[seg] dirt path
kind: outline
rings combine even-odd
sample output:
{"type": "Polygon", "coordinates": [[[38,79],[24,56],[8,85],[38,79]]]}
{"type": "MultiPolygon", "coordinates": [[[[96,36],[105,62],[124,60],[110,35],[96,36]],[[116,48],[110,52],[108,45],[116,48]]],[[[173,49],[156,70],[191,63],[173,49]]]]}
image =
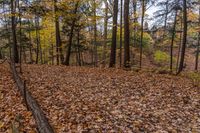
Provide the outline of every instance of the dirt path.
{"type": "Polygon", "coordinates": [[[77,132],[128,132],[179,132],[183,133],[194,132],[200,132],[200,88],[194,88],[191,81],[183,78],[166,75],[158,75],[147,73],[137,73],[111,69],[106,70],[100,69],[73,67],[38,65],[26,65],[24,68],[24,76],[28,82],[28,86],[33,95],[40,103],[51,123],[58,133],[77,132]]]}
{"type": "Polygon", "coordinates": [[[23,131],[27,133],[34,133],[35,131],[35,123],[31,113],[27,111],[26,107],[24,105],[20,95],[12,79],[11,74],[9,70],[9,66],[6,64],[0,64],[0,133],[11,133],[12,129],[14,130],[14,128],[19,129],[19,131],[23,131]]]}

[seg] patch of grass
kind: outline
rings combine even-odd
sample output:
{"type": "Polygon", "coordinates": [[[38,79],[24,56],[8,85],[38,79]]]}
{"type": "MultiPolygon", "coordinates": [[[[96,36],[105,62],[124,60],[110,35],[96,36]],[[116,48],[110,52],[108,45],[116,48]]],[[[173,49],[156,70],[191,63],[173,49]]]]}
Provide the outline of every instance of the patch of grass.
{"type": "Polygon", "coordinates": [[[157,63],[161,64],[160,63],[162,64],[163,63],[169,62],[170,58],[170,56],[165,52],[163,52],[159,50],[155,52],[154,55],[154,59],[156,62],[157,63]]]}
{"type": "MultiPolygon", "coordinates": [[[[155,63],[160,64],[158,65],[164,64],[168,64],[170,61],[170,55],[168,53],[158,50],[154,53],[154,59],[155,63]]],[[[173,57],[173,62],[176,62],[176,58],[173,57]]]]}

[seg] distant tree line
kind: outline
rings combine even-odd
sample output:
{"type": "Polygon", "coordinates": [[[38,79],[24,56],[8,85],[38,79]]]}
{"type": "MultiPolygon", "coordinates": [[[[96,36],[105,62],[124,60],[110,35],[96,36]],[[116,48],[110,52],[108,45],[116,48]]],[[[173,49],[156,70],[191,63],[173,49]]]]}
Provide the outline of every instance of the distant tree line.
{"type": "Polygon", "coordinates": [[[152,0],[105,0],[101,1],[95,0],[67,0],[69,1],[59,0],[0,0],[1,23],[0,26],[0,60],[9,55],[15,63],[28,63],[43,64],[47,63],[49,64],[77,65],[81,66],[86,65],[95,66],[124,67],[126,68],[137,67],[141,69],[144,66],[145,58],[153,58],[153,51],[160,49],[164,51],[169,51],[169,70],[174,73],[174,67],[177,74],[183,71],[185,64],[186,49],[191,46],[195,51],[194,55],[195,59],[194,65],[197,72],[199,61],[200,33],[200,0],[162,0],[158,1],[152,0]],[[154,16],[147,16],[147,11],[152,8],[159,9],[154,12],[154,16]],[[154,23],[149,24],[150,19],[154,19],[154,23]],[[192,46],[188,40],[192,40],[192,46]],[[176,56],[176,62],[173,61],[176,56]],[[178,52],[174,51],[178,48],[178,52]]]}

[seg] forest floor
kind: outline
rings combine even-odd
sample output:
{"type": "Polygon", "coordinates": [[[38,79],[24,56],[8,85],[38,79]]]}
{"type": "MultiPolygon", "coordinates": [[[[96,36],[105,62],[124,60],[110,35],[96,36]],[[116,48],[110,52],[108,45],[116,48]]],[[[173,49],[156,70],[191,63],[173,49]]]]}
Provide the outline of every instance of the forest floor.
{"type": "Polygon", "coordinates": [[[16,133],[17,131],[24,132],[22,131],[26,132],[31,133],[35,131],[36,125],[35,127],[35,122],[32,116],[31,112],[27,111],[23,101],[19,92],[18,92],[14,82],[12,78],[12,74],[11,74],[9,66],[4,64],[0,64],[0,133],[11,133],[15,130],[16,133]]]}
{"type": "MultiPolygon", "coordinates": [[[[168,75],[155,74],[146,72],[135,72],[116,69],[91,68],[81,67],[50,66],[46,65],[23,65],[23,79],[27,79],[27,86],[32,95],[37,100],[57,133],[78,132],[155,132],[160,133],[175,132],[187,133],[191,132],[196,133],[200,133],[200,89],[194,86],[192,81],[186,78],[168,75]]],[[[22,116],[27,113],[17,92],[13,84],[8,66],[4,65],[0,65],[1,79],[0,83],[1,89],[3,88],[5,95],[1,100],[5,101],[0,103],[1,110],[7,104],[13,104],[13,106],[8,106],[2,111],[0,111],[0,120],[4,120],[7,115],[4,113],[11,112],[17,115],[16,111],[21,112],[22,116]],[[15,100],[9,101],[8,97],[10,97],[13,96],[15,100]],[[12,110],[14,105],[16,110],[12,110]],[[10,87],[6,85],[10,83],[10,87]]],[[[27,121],[27,128],[31,128],[33,124],[29,121],[32,120],[32,116],[28,114],[27,121]]]]}

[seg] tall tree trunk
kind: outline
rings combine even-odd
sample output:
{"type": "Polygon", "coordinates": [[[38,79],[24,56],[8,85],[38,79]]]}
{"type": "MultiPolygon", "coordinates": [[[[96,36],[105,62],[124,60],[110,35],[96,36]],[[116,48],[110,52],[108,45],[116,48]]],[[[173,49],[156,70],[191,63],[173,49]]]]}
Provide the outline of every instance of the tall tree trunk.
{"type": "Polygon", "coordinates": [[[36,14],[35,19],[35,25],[36,39],[36,64],[38,64],[39,60],[39,50],[40,46],[38,45],[40,45],[39,34],[39,18],[36,14]]]}
{"type": "Polygon", "coordinates": [[[21,13],[20,4],[20,0],[18,0],[18,4],[17,2],[18,6],[18,8],[19,14],[18,12],[19,16],[19,48],[20,52],[19,56],[20,64],[20,73],[22,73],[22,55],[23,51],[22,40],[22,30],[21,25],[22,27],[21,17],[21,13]]]}
{"type": "MultiPolygon", "coordinates": [[[[200,44],[200,30],[198,34],[198,38],[197,49],[196,54],[195,67],[196,72],[198,70],[199,58],[200,44]]],[[[200,25],[200,5],[199,7],[199,27],[200,25]]]]}
{"type": "Polygon", "coordinates": [[[122,65],[122,41],[123,35],[122,37],[123,33],[122,35],[123,30],[122,32],[123,28],[122,24],[123,26],[123,20],[122,22],[123,18],[123,0],[121,0],[120,5],[121,3],[120,8],[120,55],[119,53],[120,59],[119,57],[120,61],[120,68],[122,65]]]}
{"type": "MultiPolygon", "coordinates": [[[[7,38],[9,46],[9,53],[10,59],[13,58],[11,54],[12,52],[12,47],[13,47],[11,43],[11,36],[9,32],[8,33],[8,37],[7,38]]],[[[6,14],[3,14],[5,22],[6,22],[5,27],[6,30],[9,31],[8,25],[9,23],[8,24],[9,18],[7,20],[7,18],[6,14]]],[[[4,13],[6,9],[7,10],[5,3],[3,3],[3,11],[4,13]]]]}
{"type": "MultiPolygon", "coordinates": [[[[168,12],[169,8],[169,0],[167,0],[166,3],[166,10],[164,24],[164,29],[163,38],[164,39],[167,26],[168,14],[169,10],[168,12]]],[[[164,41],[165,40],[163,40],[163,41],[164,41]]]]}
{"type": "Polygon", "coordinates": [[[77,46],[78,60],[78,65],[81,66],[81,61],[80,48],[80,29],[78,29],[77,34],[77,46]]]}
{"type": "MultiPolygon", "coordinates": [[[[39,44],[39,49],[40,59],[40,63],[43,64],[43,52],[41,44],[40,31],[41,30],[38,30],[38,34],[39,44]]],[[[38,28],[40,26],[39,19],[38,21],[38,28]]]]}
{"type": "Polygon", "coordinates": [[[139,64],[140,68],[142,68],[142,61],[143,47],[143,38],[144,26],[144,22],[145,8],[145,0],[142,0],[142,12],[141,25],[141,30],[140,43],[140,66],[139,64]]]}
{"type": "MultiPolygon", "coordinates": [[[[180,38],[179,36],[180,39],[179,44],[180,42],[178,49],[178,55],[176,65],[176,72],[178,72],[179,65],[180,55],[181,48],[182,40],[182,36],[183,22],[182,17],[180,17],[180,21],[181,25],[180,30],[181,28],[180,38]]],[[[181,11],[180,12],[181,14],[181,11]]]]}
{"type": "Polygon", "coordinates": [[[129,6],[130,0],[125,0],[124,3],[124,67],[130,67],[130,36],[129,21],[129,6]]]}
{"type": "Polygon", "coordinates": [[[180,64],[179,67],[177,74],[179,74],[181,71],[182,73],[182,71],[184,67],[185,54],[187,39],[187,1],[185,0],[183,0],[183,38],[181,50],[180,64]]]}
{"type": "Polygon", "coordinates": [[[2,59],[3,58],[2,53],[2,49],[0,47],[0,59],[2,59]]]}
{"type": "MultiPolygon", "coordinates": [[[[42,65],[43,63],[43,51],[41,46],[41,42],[39,46],[40,56],[40,61],[42,65]]],[[[39,33],[39,41],[40,39],[40,31],[39,33]]]]}
{"type": "Polygon", "coordinates": [[[98,61],[98,57],[97,44],[97,20],[96,16],[97,18],[96,13],[96,0],[92,0],[94,1],[94,12],[93,10],[94,16],[94,66],[97,66],[98,61]]]}
{"type": "MultiPolygon", "coordinates": [[[[77,19],[75,18],[73,18],[71,27],[70,34],[68,42],[69,42],[68,45],[67,53],[66,54],[66,58],[64,64],[68,66],[69,66],[70,60],[71,50],[73,38],[75,25],[77,19]]],[[[76,15],[78,10],[79,1],[78,1],[75,6],[74,13],[74,15],[76,15]]]]}
{"type": "Polygon", "coordinates": [[[118,0],[114,0],[114,5],[113,10],[114,14],[113,18],[113,22],[112,37],[111,52],[110,58],[110,62],[109,67],[114,67],[116,63],[116,52],[117,38],[117,25],[118,11],[118,0]]]}
{"type": "Polygon", "coordinates": [[[55,24],[56,38],[56,50],[57,54],[56,55],[57,61],[57,65],[61,62],[63,65],[64,59],[62,48],[62,44],[60,34],[60,29],[59,18],[57,14],[58,9],[57,6],[57,0],[54,0],[54,8],[55,20],[55,24]],[[60,57],[60,62],[59,60],[60,57]]]}
{"type": "Polygon", "coordinates": [[[106,63],[106,59],[107,47],[107,33],[108,19],[108,4],[107,0],[104,0],[105,6],[105,11],[104,26],[104,38],[103,53],[103,63],[102,61],[103,65],[104,67],[106,63]]]}
{"type": "Polygon", "coordinates": [[[196,54],[195,65],[195,70],[197,71],[198,70],[199,58],[200,44],[200,31],[198,34],[198,41],[196,54]]]}
{"type": "Polygon", "coordinates": [[[137,26],[136,25],[138,16],[137,18],[137,0],[135,0],[133,1],[134,15],[134,37],[133,42],[136,47],[136,34],[137,26]]]}
{"type": "Polygon", "coordinates": [[[51,46],[52,54],[52,59],[51,60],[53,66],[54,64],[54,47],[52,42],[51,46]]]}
{"type": "Polygon", "coordinates": [[[13,40],[12,51],[12,55],[13,53],[12,59],[15,63],[19,63],[19,55],[17,47],[17,43],[16,32],[16,24],[15,15],[15,11],[14,0],[11,0],[11,11],[12,15],[11,19],[12,25],[12,36],[13,40]]]}
{"type": "Polygon", "coordinates": [[[170,70],[172,73],[173,69],[172,71],[173,67],[173,53],[174,41],[176,33],[176,29],[177,17],[177,11],[176,9],[175,14],[174,23],[172,33],[171,45],[170,50],[170,70]]]}
{"type": "Polygon", "coordinates": [[[32,54],[32,47],[31,34],[31,27],[30,20],[28,20],[29,26],[29,47],[30,61],[31,65],[33,61],[32,54]]]}
{"type": "Polygon", "coordinates": [[[44,49],[43,52],[43,62],[45,65],[46,61],[46,49],[44,49]]]}
{"type": "Polygon", "coordinates": [[[25,63],[27,63],[26,52],[24,47],[23,49],[23,55],[24,59],[23,57],[25,63]]]}

